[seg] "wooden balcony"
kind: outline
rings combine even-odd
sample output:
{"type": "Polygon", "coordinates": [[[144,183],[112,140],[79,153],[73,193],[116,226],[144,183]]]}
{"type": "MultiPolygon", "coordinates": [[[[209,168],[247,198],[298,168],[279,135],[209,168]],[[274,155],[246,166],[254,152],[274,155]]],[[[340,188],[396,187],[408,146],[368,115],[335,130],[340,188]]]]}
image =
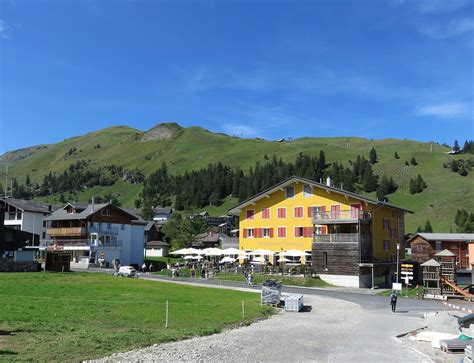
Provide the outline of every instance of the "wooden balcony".
{"type": "Polygon", "coordinates": [[[336,211],[321,213],[317,213],[314,210],[312,220],[313,224],[320,225],[335,224],[358,223],[358,222],[365,223],[370,223],[371,219],[371,215],[369,212],[356,210],[344,210],[340,211],[336,211]]]}
{"type": "Polygon", "coordinates": [[[63,227],[59,228],[47,228],[47,235],[51,237],[72,236],[85,236],[87,232],[85,227],[63,227]]]}

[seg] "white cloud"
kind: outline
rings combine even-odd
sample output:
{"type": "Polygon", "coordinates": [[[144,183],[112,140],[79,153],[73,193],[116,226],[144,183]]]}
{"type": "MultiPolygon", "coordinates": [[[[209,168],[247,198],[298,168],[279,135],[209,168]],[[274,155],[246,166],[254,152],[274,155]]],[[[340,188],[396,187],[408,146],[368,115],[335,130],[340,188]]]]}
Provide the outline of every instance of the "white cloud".
{"type": "Polygon", "coordinates": [[[416,114],[420,116],[431,116],[444,118],[449,117],[456,117],[468,115],[472,111],[469,104],[465,102],[445,102],[447,103],[434,104],[422,106],[416,110],[416,114]]]}
{"type": "Polygon", "coordinates": [[[455,11],[463,7],[468,4],[469,0],[421,0],[418,6],[418,10],[423,13],[443,13],[455,11]]]}
{"type": "Polygon", "coordinates": [[[247,125],[243,124],[224,124],[222,127],[224,133],[235,136],[244,137],[254,137],[259,135],[260,131],[260,130],[252,126],[247,125]]]}
{"type": "Polygon", "coordinates": [[[8,26],[4,20],[2,19],[0,19],[0,38],[7,39],[8,39],[7,30],[8,30],[8,26]]]}
{"type": "Polygon", "coordinates": [[[448,24],[444,25],[434,25],[424,26],[419,29],[421,33],[436,39],[445,39],[461,35],[470,32],[474,31],[474,19],[468,18],[451,20],[448,24]]]}

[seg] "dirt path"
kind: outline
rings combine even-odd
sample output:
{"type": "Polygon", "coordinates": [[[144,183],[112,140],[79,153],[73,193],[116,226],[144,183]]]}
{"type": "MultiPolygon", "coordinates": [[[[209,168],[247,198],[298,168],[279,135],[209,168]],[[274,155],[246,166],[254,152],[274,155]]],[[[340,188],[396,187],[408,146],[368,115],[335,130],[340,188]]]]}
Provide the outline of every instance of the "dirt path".
{"type": "Polygon", "coordinates": [[[315,296],[305,296],[305,305],[310,305],[312,309],[308,312],[294,313],[283,311],[271,318],[248,326],[205,337],[199,337],[183,341],[158,345],[123,353],[118,353],[99,361],[103,362],[118,361],[185,361],[215,362],[219,361],[232,362],[286,362],[290,361],[347,362],[430,362],[429,358],[420,353],[401,344],[396,335],[419,327],[422,323],[421,318],[408,317],[403,314],[392,314],[388,305],[386,313],[370,313],[365,311],[357,304],[340,300],[315,296]]]}

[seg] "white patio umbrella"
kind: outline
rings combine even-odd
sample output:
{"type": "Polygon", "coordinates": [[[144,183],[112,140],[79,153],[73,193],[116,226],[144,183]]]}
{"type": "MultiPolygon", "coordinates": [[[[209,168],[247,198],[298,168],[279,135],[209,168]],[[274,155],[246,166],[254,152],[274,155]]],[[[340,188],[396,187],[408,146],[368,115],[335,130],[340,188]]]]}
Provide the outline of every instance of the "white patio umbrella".
{"type": "Polygon", "coordinates": [[[254,256],[267,256],[272,255],[275,253],[269,250],[262,249],[258,249],[250,252],[249,255],[254,256]]]}
{"type": "Polygon", "coordinates": [[[257,257],[255,258],[250,262],[253,264],[261,264],[265,263],[265,258],[261,257],[257,257]]]}
{"type": "Polygon", "coordinates": [[[193,248],[190,248],[186,249],[189,255],[190,254],[200,254],[202,250],[197,249],[193,248]]]}
{"type": "Polygon", "coordinates": [[[171,252],[170,253],[170,254],[177,255],[188,254],[187,251],[187,249],[181,249],[171,252]]]}
{"type": "Polygon", "coordinates": [[[189,255],[182,257],[186,260],[189,260],[194,259],[194,256],[189,255]]]}
{"type": "Polygon", "coordinates": [[[232,263],[236,261],[236,259],[229,257],[225,257],[221,259],[220,262],[221,263],[232,263]]]}
{"type": "Polygon", "coordinates": [[[243,254],[241,253],[245,251],[243,251],[235,248],[228,248],[223,250],[222,251],[222,255],[236,255],[243,254]]]}
{"type": "Polygon", "coordinates": [[[308,256],[312,255],[304,251],[298,250],[288,250],[286,251],[280,252],[279,256],[286,257],[296,257],[308,256]]]}
{"type": "Polygon", "coordinates": [[[277,262],[290,262],[292,261],[284,257],[280,257],[277,262]]]}
{"type": "Polygon", "coordinates": [[[209,248],[204,254],[207,256],[218,256],[222,255],[222,250],[218,248],[209,248]]]}

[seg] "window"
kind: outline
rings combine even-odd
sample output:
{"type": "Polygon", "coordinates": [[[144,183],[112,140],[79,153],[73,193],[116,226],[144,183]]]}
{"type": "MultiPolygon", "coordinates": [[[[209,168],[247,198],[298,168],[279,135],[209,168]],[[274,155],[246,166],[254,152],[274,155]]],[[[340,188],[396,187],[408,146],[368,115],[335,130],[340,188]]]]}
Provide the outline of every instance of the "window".
{"type": "Polygon", "coordinates": [[[286,218],[286,208],[278,208],[278,218],[286,218]]]}
{"type": "Polygon", "coordinates": [[[436,252],[440,252],[442,248],[441,245],[441,241],[435,241],[436,248],[436,252]]]}
{"type": "Polygon", "coordinates": [[[423,252],[423,245],[419,244],[417,245],[416,246],[416,251],[419,252],[423,252]]]}
{"type": "Polygon", "coordinates": [[[391,228],[391,237],[392,239],[396,239],[396,230],[395,228],[391,228]]]}
{"type": "Polygon", "coordinates": [[[111,216],[111,210],[107,208],[108,209],[102,209],[101,211],[101,215],[104,216],[111,216]]]}
{"type": "Polygon", "coordinates": [[[278,237],[281,238],[286,238],[286,227],[278,227],[278,237]]]}
{"type": "Polygon", "coordinates": [[[246,218],[249,219],[254,219],[254,210],[250,209],[246,211],[246,218]]]}
{"type": "Polygon", "coordinates": [[[295,207],[294,210],[294,216],[295,218],[299,218],[303,217],[303,207],[295,207]]]}
{"type": "Polygon", "coordinates": [[[46,221],[43,221],[43,227],[46,227],[46,221]]]}
{"type": "Polygon", "coordinates": [[[310,185],[304,185],[303,188],[303,197],[311,197],[312,195],[312,189],[310,185]]]}
{"type": "Polygon", "coordinates": [[[322,227],[320,226],[316,226],[315,228],[314,226],[314,231],[316,235],[321,235],[322,233],[322,227]]]}
{"type": "Polygon", "coordinates": [[[269,238],[270,236],[270,229],[268,228],[263,228],[262,231],[263,231],[262,236],[263,237],[269,238]]]}
{"type": "Polygon", "coordinates": [[[269,208],[265,208],[263,209],[262,210],[262,219],[269,219],[270,217],[270,210],[269,208]]]}
{"type": "Polygon", "coordinates": [[[15,220],[16,214],[15,212],[9,212],[8,215],[8,220],[15,220]]]}
{"type": "Polygon", "coordinates": [[[389,251],[390,249],[390,241],[388,240],[384,240],[383,243],[383,247],[384,251],[389,251]]]}
{"type": "Polygon", "coordinates": [[[295,227],[295,237],[303,237],[304,233],[304,227],[295,227]]]}
{"type": "Polygon", "coordinates": [[[112,225],[111,223],[108,223],[107,226],[108,229],[111,229],[112,225]]]}
{"type": "Polygon", "coordinates": [[[247,229],[247,237],[252,238],[254,237],[254,229],[247,229]]]}
{"type": "Polygon", "coordinates": [[[42,232],[42,238],[45,239],[46,237],[46,233],[44,232],[42,232]]]}
{"type": "Polygon", "coordinates": [[[389,230],[389,220],[387,219],[383,219],[383,229],[385,230],[389,230]]]}
{"type": "Polygon", "coordinates": [[[125,227],[125,225],[123,224],[121,224],[121,230],[124,231],[125,227]]]}
{"type": "Polygon", "coordinates": [[[328,263],[327,265],[328,259],[327,252],[323,252],[323,269],[325,270],[329,269],[327,267],[328,263]]]}
{"type": "Polygon", "coordinates": [[[19,220],[23,219],[22,218],[22,212],[21,211],[17,211],[16,219],[19,220]]]}
{"type": "Polygon", "coordinates": [[[288,186],[290,187],[286,187],[286,198],[293,198],[295,195],[295,191],[294,186],[288,186]]]}

